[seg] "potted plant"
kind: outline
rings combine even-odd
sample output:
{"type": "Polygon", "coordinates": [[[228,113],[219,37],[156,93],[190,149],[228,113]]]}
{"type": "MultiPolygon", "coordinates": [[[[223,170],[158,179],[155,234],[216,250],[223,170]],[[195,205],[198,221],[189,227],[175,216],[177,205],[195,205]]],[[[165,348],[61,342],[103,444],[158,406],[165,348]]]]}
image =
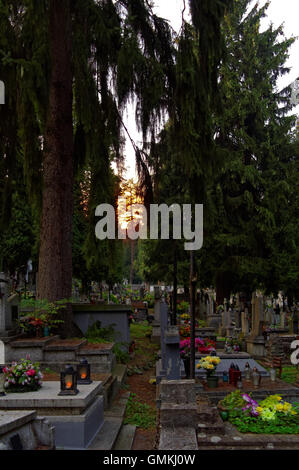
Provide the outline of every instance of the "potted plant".
{"type": "Polygon", "coordinates": [[[219,357],[215,356],[206,356],[200,360],[196,367],[198,368],[202,368],[206,370],[207,384],[209,388],[214,388],[218,387],[218,378],[215,374],[217,366],[221,361],[219,357]]]}
{"type": "Polygon", "coordinates": [[[18,321],[19,326],[27,333],[29,337],[34,336],[40,337],[49,335],[50,330],[55,328],[64,321],[58,318],[57,317],[60,310],[66,307],[67,300],[63,300],[55,302],[49,302],[46,300],[36,300],[30,299],[29,303],[27,302],[21,306],[26,307],[26,309],[30,308],[30,312],[20,317],[18,321]]]}

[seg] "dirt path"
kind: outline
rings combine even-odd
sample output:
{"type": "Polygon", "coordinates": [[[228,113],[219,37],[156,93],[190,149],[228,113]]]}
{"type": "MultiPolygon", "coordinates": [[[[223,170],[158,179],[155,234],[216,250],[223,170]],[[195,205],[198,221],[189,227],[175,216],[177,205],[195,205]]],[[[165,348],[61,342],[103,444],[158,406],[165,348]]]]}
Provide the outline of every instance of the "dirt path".
{"type": "MultiPolygon", "coordinates": [[[[127,377],[126,382],[131,392],[136,394],[136,400],[146,403],[156,410],[156,385],[149,382],[151,378],[155,377],[155,370],[156,354],[159,347],[151,342],[148,334],[139,338],[139,334],[134,337],[134,329],[131,333],[131,339],[135,341],[135,351],[130,360],[128,365],[131,370],[135,366],[141,369],[142,374],[135,374],[127,377]],[[143,366],[147,367],[149,363],[153,365],[149,370],[144,371],[142,368],[143,366]]],[[[148,429],[142,429],[137,426],[135,437],[132,448],[132,450],[152,450],[155,448],[156,436],[156,428],[148,429]]]]}

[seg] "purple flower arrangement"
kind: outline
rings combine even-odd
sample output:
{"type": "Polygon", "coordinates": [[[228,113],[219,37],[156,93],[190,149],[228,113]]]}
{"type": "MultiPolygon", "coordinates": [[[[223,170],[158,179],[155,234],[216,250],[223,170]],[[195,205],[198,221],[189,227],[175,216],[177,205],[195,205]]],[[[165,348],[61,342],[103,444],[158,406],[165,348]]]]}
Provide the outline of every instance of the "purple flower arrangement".
{"type": "Polygon", "coordinates": [[[242,398],[247,402],[247,405],[244,407],[242,409],[243,412],[248,411],[250,415],[256,417],[258,416],[258,412],[256,410],[257,407],[259,406],[257,402],[251,398],[248,394],[242,394],[242,398]]]}

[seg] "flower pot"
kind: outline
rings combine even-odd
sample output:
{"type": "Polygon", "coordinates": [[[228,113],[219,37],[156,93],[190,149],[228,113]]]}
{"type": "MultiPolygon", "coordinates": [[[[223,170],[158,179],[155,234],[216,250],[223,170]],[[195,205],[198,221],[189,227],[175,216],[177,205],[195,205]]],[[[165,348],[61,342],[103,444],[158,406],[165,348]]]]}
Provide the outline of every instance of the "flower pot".
{"type": "Polygon", "coordinates": [[[36,327],[36,337],[40,337],[39,338],[43,336],[42,333],[42,328],[40,327],[36,327]]]}
{"type": "Polygon", "coordinates": [[[209,388],[217,388],[218,386],[218,380],[219,380],[218,376],[212,375],[208,376],[207,377],[207,384],[209,388]]]}
{"type": "Polygon", "coordinates": [[[45,326],[43,331],[44,335],[44,337],[50,336],[49,335],[49,327],[47,326],[45,326]]]}
{"type": "Polygon", "coordinates": [[[227,421],[228,419],[229,414],[228,411],[220,411],[220,415],[223,421],[227,421]]]}

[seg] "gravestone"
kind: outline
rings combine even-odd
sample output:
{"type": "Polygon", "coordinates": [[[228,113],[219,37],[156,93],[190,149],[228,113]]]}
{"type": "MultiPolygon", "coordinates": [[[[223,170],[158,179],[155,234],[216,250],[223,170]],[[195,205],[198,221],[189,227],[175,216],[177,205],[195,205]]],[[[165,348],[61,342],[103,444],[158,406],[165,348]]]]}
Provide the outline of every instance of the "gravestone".
{"type": "Polygon", "coordinates": [[[241,311],[238,309],[234,311],[235,327],[239,329],[241,329],[241,311]]]}
{"type": "Polygon", "coordinates": [[[249,318],[248,308],[246,307],[244,311],[241,314],[241,324],[242,334],[247,337],[250,331],[249,318]]]}
{"type": "Polygon", "coordinates": [[[161,291],[159,286],[154,286],[154,320],[152,324],[152,332],[151,341],[157,344],[160,344],[161,339],[160,318],[160,311],[161,295],[161,291]]]}
{"type": "Polygon", "coordinates": [[[285,328],[287,326],[286,317],[286,312],[284,311],[282,311],[280,315],[280,326],[281,328],[285,328]]]}
{"type": "Polygon", "coordinates": [[[200,297],[199,304],[199,316],[201,320],[205,320],[207,319],[206,304],[204,298],[200,297]]]}
{"type": "Polygon", "coordinates": [[[164,333],[165,355],[166,380],[179,380],[181,375],[180,372],[181,359],[180,358],[180,340],[179,331],[178,327],[174,326],[169,326],[164,333]]]}
{"type": "Polygon", "coordinates": [[[0,303],[0,337],[7,337],[15,335],[17,332],[18,325],[17,324],[17,320],[19,316],[19,295],[17,294],[9,295],[9,284],[8,280],[3,272],[0,275],[0,290],[1,294],[0,303]]]}
{"type": "Polygon", "coordinates": [[[214,313],[214,301],[211,295],[208,296],[207,309],[207,320],[208,326],[217,328],[218,329],[221,324],[221,315],[218,313],[214,313]]]}
{"type": "Polygon", "coordinates": [[[6,364],[5,357],[5,346],[2,340],[0,340],[0,366],[6,364]]]}
{"type": "Polygon", "coordinates": [[[265,316],[264,314],[265,323],[268,325],[270,325],[274,323],[274,319],[273,314],[274,316],[272,301],[272,299],[268,297],[268,298],[265,299],[265,316]]]}
{"type": "Polygon", "coordinates": [[[196,399],[195,380],[163,380],[160,384],[157,390],[157,404],[160,409],[160,424],[159,443],[158,448],[160,451],[181,449],[182,450],[198,450],[196,431],[198,420],[197,412],[198,410],[196,399]]]}
{"type": "Polygon", "coordinates": [[[253,293],[252,298],[252,328],[251,333],[247,341],[247,352],[253,355],[253,356],[262,357],[265,355],[265,340],[263,334],[263,327],[265,323],[264,317],[263,298],[262,294],[253,293]]]}
{"type": "Polygon", "coordinates": [[[1,410],[9,411],[16,410],[34,410],[38,418],[46,417],[46,422],[55,427],[54,437],[55,441],[55,445],[57,449],[73,450],[80,450],[87,449],[93,441],[104,424],[104,408],[103,383],[99,381],[95,381],[90,384],[79,387],[79,394],[72,396],[57,396],[60,389],[60,382],[52,381],[44,381],[40,390],[34,392],[20,393],[7,393],[5,397],[1,397],[1,410]]]}

